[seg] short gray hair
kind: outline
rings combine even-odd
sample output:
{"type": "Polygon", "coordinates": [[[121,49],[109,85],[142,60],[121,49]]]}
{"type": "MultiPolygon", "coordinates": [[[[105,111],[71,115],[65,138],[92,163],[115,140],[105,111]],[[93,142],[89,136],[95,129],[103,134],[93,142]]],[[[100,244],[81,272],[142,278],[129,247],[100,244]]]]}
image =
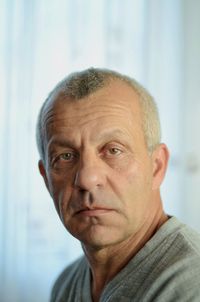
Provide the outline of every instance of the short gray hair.
{"type": "Polygon", "coordinates": [[[44,132],[44,128],[45,126],[43,121],[44,117],[44,110],[51,100],[55,100],[61,94],[72,99],[77,100],[89,95],[94,92],[110,83],[110,81],[117,79],[128,84],[137,93],[142,115],[142,125],[144,133],[145,141],[149,152],[152,152],[156,146],[160,143],[161,135],[159,116],[157,106],[153,98],[145,88],[141,85],[134,79],[128,76],[124,75],[112,70],[106,69],[94,68],[90,68],[80,72],[76,72],[71,74],[58,83],[54,89],[50,93],[45,101],[42,106],[39,113],[37,124],[36,136],[38,149],[41,159],[45,159],[44,132]]]}

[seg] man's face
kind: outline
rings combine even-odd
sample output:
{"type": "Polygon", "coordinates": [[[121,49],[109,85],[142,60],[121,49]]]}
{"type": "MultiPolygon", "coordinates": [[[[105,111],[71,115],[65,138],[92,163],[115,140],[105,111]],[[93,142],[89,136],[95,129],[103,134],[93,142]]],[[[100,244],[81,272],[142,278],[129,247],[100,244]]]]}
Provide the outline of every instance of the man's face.
{"type": "Polygon", "coordinates": [[[131,87],[117,79],[116,81],[79,101],[65,100],[63,96],[59,97],[54,105],[50,105],[46,110],[46,161],[43,174],[49,191],[53,199],[58,213],[67,230],[84,244],[96,248],[100,248],[117,244],[129,239],[139,232],[151,215],[156,212],[158,206],[153,195],[153,166],[152,159],[147,150],[144,138],[140,108],[138,104],[137,96],[131,87]]]}

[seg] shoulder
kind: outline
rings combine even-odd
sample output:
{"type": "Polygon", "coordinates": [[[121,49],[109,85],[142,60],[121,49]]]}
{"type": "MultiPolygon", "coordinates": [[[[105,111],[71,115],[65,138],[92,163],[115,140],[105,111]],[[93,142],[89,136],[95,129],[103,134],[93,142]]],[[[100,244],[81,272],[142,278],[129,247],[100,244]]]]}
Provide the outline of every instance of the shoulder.
{"type": "Polygon", "coordinates": [[[171,222],[172,228],[170,234],[166,238],[166,247],[165,251],[162,256],[162,260],[165,260],[163,264],[166,270],[169,269],[171,272],[176,271],[176,276],[179,270],[181,274],[189,274],[188,278],[193,275],[198,274],[198,282],[200,282],[200,234],[188,226],[184,224],[174,217],[171,222]]]}
{"type": "MultiPolygon", "coordinates": [[[[169,240],[170,245],[168,246],[167,253],[171,258],[173,264],[173,259],[177,262],[181,261],[186,262],[200,259],[200,234],[185,224],[184,224],[174,217],[171,221],[172,226],[173,224],[174,230],[172,227],[171,238],[173,240],[169,240]]],[[[200,264],[200,261],[197,262],[200,264]]]]}
{"type": "Polygon", "coordinates": [[[78,259],[65,268],[61,273],[56,280],[52,289],[51,296],[51,302],[56,301],[62,301],[62,297],[64,292],[69,288],[67,287],[71,288],[77,281],[80,276],[81,272],[86,269],[87,265],[85,259],[86,258],[82,256],[82,257],[78,259]]]}
{"type": "Polygon", "coordinates": [[[164,302],[178,301],[182,302],[189,301],[199,301],[200,295],[200,259],[199,255],[191,253],[186,255],[182,254],[179,254],[166,264],[165,269],[160,270],[160,272],[155,279],[148,291],[153,301],[166,301],[164,302]]]}
{"type": "Polygon", "coordinates": [[[157,250],[160,250],[160,247],[163,246],[163,252],[166,252],[171,255],[175,254],[174,256],[178,254],[184,258],[191,255],[196,256],[200,256],[200,234],[187,225],[181,222],[175,217],[171,217],[157,232],[153,239],[154,248],[156,246],[157,250]]]}
{"type": "Polygon", "coordinates": [[[200,293],[200,234],[186,225],[174,218],[171,224],[173,232],[166,238],[166,242],[167,248],[163,254],[159,262],[158,261],[157,271],[154,276],[154,281],[151,288],[149,289],[148,294],[153,294],[154,301],[182,301],[180,302],[189,301],[199,301],[200,293]]]}
{"type": "Polygon", "coordinates": [[[188,226],[184,224],[182,224],[182,227],[180,232],[179,233],[180,240],[187,246],[188,250],[189,251],[193,252],[196,256],[200,256],[200,234],[188,226]]]}

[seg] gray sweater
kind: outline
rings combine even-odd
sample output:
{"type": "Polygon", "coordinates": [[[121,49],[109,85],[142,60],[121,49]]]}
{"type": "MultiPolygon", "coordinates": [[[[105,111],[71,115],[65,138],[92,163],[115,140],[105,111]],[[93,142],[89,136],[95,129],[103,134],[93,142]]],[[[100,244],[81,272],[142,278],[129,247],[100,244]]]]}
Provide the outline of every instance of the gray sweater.
{"type": "MultiPolygon", "coordinates": [[[[200,235],[185,225],[180,222],[174,216],[166,222],[146,244],[112,280],[107,285],[104,289],[99,302],[125,302],[129,301],[142,302],[174,302],[178,301],[183,302],[200,302],[200,235]]],[[[51,298],[51,302],[92,302],[90,283],[90,269],[85,256],[76,261],[64,270],[57,280],[53,288],[51,298]]]]}

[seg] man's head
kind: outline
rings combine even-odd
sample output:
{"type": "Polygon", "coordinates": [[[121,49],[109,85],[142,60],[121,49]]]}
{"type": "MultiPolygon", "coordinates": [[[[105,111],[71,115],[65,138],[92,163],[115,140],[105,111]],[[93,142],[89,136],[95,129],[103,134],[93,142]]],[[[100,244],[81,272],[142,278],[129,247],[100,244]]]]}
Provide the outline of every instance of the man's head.
{"type": "Polygon", "coordinates": [[[147,90],[135,80],[127,76],[111,70],[105,69],[94,68],[90,68],[81,72],[76,72],[71,74],[58,83],[56,87],[51,92],[41,108],[40,113],[38,118],[37,131],[37,143],[40,156],[43,160],[45,155],[44,136],[45,136],[44,129],[45,127],[43,117],[44,109],[51,101],[55,101],[57,96],[61,94],[65,97],[72,99],[75,101],[83,98],[93,93],[99,89],[104,87],[112,81],[117,79],[130,85],[137,95],[141,111],[142,123],[145,139],[147,147],[150,152],[160,143],[161,135],[160,124],[159,117],[156,104],[154,100],[147,90]]]}
{"type": "Polygon", "coordinates": [[[39,116],[37,138],[41,159],[39,163],[40,172],[44,178],[47,187],[53,199],[58,213],[65,227],[86,246],[91,246],[95,248],[101,248],[123,242],[137,235],[141,230],[162,215],[162,209],[159,192],[159,188],[164,176],[167,164],[168,154],[166,146],[160,143],[160,133],[158,116],[155,104],[149,94],[134,80],[111,71],[96,69],[90,69],[79,73],[73,74],[59,84],[51,93],[42,108],[39,116]]]}

